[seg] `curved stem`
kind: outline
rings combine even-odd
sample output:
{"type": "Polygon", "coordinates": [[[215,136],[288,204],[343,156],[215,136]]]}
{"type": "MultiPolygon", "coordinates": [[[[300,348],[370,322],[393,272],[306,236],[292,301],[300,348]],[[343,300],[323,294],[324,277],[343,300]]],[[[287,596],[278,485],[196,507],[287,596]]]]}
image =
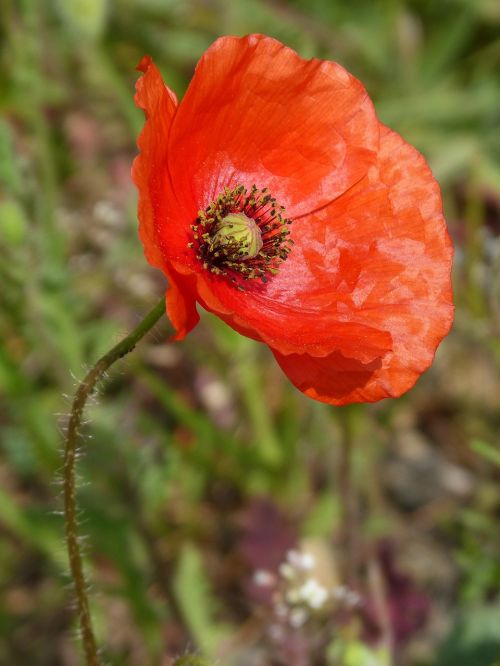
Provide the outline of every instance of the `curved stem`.
{"type": "Polygon", "coordinates": [[[77,530],[77,514],[75,476],[75,464],[78,438],[83,412],[88,398],[93,392],[97,382],[111,365],[134,349],[136,345],[157,322],[165,312],[165,299],[159,302],[131,333],[103,356],[99,360],[87,374],[77,389],[72,405],[66,438],[64,456],[64,513],[68,554],[71,573],[75,588],[80,626],[87,666],[99,666],[98,650],[93,630],[77,530]]]}

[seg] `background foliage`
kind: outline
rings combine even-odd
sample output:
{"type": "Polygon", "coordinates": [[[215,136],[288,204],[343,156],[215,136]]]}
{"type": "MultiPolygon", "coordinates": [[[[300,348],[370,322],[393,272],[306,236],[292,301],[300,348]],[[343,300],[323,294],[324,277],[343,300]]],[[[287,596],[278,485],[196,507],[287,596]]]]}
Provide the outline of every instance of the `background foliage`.
{"type": "Polygon", "coordinates": [[[500,6],[496,0],[351,0],[347,3],[329,0],[184,0],[4,0],[0,5],[0,339],[0,664],[66,666],[78,663],[66,563],[58,481],[61,465],[61,438],[70,396],[86,368],[139,320],[164,290],[163,278],[146,264],[136,233],[135,194],[128,174],[143,116],[133,105],[134,66],[145,52],[153,55],[170,86],[181,96],[199,56],[219,34],[269,33],[297,49],[302,56],[335,59],[364,81],[381,118],[426,155],[442,185],[446,214],[456,246],[455,283],[457,314],[454,329],[439,351],[435,365],[402,400],[341,410],[310,402],[290,386],[264,348],[238,336],[208,314],[183,344],[166,345],[166,323],[113,371],[91,407],[80,466],[82,522],[97,630],[110,665],[165,665],[185,648],[184,633],[165,600],[174,594],[200,652],[218,664],[364,666],[390,663],[379,627],[374,634],[366,613],[342,618],[312,617],[301,629],[269,635],[277,611],[257,595],[251,581],[255,569],[274,569],[291,546],[314,549],[322,575],[341,581],[343,551],[339,473],[346,444],[354,446],[355,534],[361,577],[355,584],[368,610],[381,585],[389,629],[396,640],[393,665],[486,666],[497,664],[500,641],[500,454],[498,448],[500,417],[500,6]]]}

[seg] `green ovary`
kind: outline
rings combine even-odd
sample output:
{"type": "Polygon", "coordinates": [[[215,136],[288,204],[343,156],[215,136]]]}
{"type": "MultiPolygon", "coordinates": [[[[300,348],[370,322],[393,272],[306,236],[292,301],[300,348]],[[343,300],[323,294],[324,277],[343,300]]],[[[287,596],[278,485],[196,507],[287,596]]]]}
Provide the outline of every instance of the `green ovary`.
{"type": "Polygon", "coordinates": [[[213,239],[215,247],[225,255],[232,260],[246,260],[256,257],[262,248],[263,244],[261,232],[255,221],[243,213],[230,213],[222,219],[217,228],[213,239]]]}

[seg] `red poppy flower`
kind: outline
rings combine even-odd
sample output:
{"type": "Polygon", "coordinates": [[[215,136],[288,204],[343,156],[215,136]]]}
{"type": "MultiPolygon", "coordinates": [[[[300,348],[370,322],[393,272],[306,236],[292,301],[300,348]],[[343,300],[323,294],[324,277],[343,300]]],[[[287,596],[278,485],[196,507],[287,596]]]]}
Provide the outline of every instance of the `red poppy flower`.
{"type": "Polygon", "coordinates": [[[298,388],[312,398],[337,405],[397,396],[409,389],[432,361],[436,348],[451,326],[453,311],[450,278],[452,250],[442,213],[439,188],[422,156],[378,120],[368,94],[360,82],[335,62],[304,59],[277,41],[261,35],[222,38],[216,41],[202,57],[180,105],[148,56],[137,67],[144,73],[137,83],[136,104],[145,111],[147,120],[139,141],[140,154],[134,162],[133,177],[139,191],[140,234],[148,260],[168,277],[167,312],[180,340],[198,323],[197,302],[239,332],[268,345],[285,373],[298,388]]]}

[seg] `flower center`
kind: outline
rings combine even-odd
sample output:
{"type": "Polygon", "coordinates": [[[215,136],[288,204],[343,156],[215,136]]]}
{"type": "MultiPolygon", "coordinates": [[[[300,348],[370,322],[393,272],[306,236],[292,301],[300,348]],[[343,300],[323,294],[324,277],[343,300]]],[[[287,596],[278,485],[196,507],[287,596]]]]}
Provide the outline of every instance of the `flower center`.
{"type": "Polygon", "coordinates": [[[235,261],[246,260],[255,257],[263,247],[262,235],[260,229],[253,219],[249,217],[244,213],[231,213],[222,219],[216,230],[213,238],[214,242],[214,247],[221,252],[229,259],[235,261]]]}
{"type": "Polygon", "coordinates": [[[287,258],[293,244],[288,226],[293,222],[284,216],[284,210],[268,192],[267,188],[259,189],[253,184],[249,192],[242,184],[233,189],[227,188],[204,210],[199,210],[195,224],[191,225],[194,240],[187,245],[194,249],[197,257],[205,269],[215,274],[228,277],[239,289],[243,290],[242,281],[257,278],[266,283],[269,277],[277,273],[280,264],[287,258]]]}

